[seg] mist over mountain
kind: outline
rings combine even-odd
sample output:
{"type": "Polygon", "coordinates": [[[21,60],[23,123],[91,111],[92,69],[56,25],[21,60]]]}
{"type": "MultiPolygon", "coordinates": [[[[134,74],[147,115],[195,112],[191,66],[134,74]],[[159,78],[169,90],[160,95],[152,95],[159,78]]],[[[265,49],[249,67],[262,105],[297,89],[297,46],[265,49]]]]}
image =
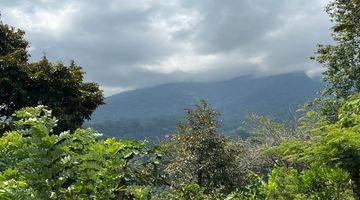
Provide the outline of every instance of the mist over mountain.
{"type": "Polygon", "coordinates": [[[125,138],[145,139],[154,140],[162,138],[166,135],[171,133],[176,128],[176,121],[180,119],[184,114],[184,109],[194,106],[199,100],[204,99],[211,103],[216,109],[222,113],[221,119],[223,120],[222,130],[227,134],[231,135],[236,134],[236,129],[240,126],[246,112],[269,115],[280,120],[285,120],[290,118],[290,110],[294,111],[300,105],[315,97],[317,92],[323,87],[320,78],[310,78],[304,73],[291,73],[264,77],[244,76],[229,80],[219,82],[197,83],[191,82],[185,83],[173,83],[161,85],[154,87],[134,90],[121,93],[108,97],[104,106],[99,107],[93,115],[91,121],[85,125],[90,126],[97,130],[110,136],[125,138]]]}

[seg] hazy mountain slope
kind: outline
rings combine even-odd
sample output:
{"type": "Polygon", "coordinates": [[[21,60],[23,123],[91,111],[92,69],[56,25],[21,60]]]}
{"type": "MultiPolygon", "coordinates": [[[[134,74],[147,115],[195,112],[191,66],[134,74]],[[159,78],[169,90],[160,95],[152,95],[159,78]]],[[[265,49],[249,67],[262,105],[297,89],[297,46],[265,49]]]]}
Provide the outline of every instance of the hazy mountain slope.
{"type": "Polygon", "coordinates": [[[170,132],[174,129],[176,120],[181,118],[184,109],[193,106],[200,99],[206,99],[223,114],[224,124],[223,131],[230,132],[238,127],[245,112],[249,111],[261,114],[267,114],[280,119],[286,118],[289,113],[289,108],[296,109],[297,106],[315,97],[317,91],[319,91],[322,85],[319,79],[312,79],[302,73],[290,73],[281,75],[262,77],[245,76],[226,81],[205,83],[175,83],[162,85],[150,88],[140,89],[126,92],[111,96],[106,99],[106,104],[97,109],[90,124],[96,129],[108,135],[122,137],[154,139],[170,132]]]}

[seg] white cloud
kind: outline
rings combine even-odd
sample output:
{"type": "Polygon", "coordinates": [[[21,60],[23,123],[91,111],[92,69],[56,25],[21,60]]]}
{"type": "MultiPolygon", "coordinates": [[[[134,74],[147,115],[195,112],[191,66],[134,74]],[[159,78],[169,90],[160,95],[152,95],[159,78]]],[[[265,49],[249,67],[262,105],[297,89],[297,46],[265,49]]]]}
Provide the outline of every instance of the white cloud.
{"type": "MultiPolygon", "coordinates": [[[[44,33],[59,36],[70,28],[71,28],[71,22],[74,14],[79,11],[79,6],[75,3],[61,4],[54,8],[44,7],[34,7],[28,2],[23,3],[25,4],[14,5],[7,8],[3,10],[4,14],[3,18],[8,22],[17,26],[25,30],[31,34],[42,34],[44,33]]],[[[52,1],[40,1],[39,3],[49,4],[50,3],[55,3],[52,1]]]]}

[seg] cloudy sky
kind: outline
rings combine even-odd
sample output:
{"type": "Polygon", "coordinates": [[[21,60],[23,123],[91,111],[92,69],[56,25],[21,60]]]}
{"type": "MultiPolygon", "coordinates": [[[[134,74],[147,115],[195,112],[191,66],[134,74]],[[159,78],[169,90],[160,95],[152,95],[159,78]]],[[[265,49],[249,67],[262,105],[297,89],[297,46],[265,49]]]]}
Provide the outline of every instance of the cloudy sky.
{"type": "Polygon", "coordinates": [[[319,65],[308,59],[316,49],[316,43],[329,43],[331,22],[324,10],[327,0],[100,0],[0,0],[0,10],[3,21],[26,31],[26,37],[30,42],[32,59],[36,60],[45,53],[53,61],[68,61],[73,59],[85,69],[87,81],[97,81],[104,89],[106,95],[130,89],[178,81],[203,81],[224,80],[247,74],[265,75],[300,71],[304,71],[311,75],[318,73],[321,69],[319,65]]]}

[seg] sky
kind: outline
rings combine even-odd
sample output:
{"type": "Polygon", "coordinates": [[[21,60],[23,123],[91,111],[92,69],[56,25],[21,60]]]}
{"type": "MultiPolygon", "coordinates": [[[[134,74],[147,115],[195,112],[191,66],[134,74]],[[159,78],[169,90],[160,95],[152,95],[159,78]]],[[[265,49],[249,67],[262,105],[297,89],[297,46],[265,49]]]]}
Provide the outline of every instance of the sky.
{"type": "Polygon", "coordinates": [[[26,38],[30,43],[29,51],[34,61],[45,54],[51,61],[68,63],[72,59],[86,71],[86,81],[98,82],[104,90],[106,96],[123,91],[173,82],[194,81],[216,81],[225,80],[245,75],[254,75],[259,76],[302,71],[311,76],[321,73],[322,68],[317,63],[309,59],[315,53],[317,44],[331,43],[330,32],[331,24],[328,16],[324,11],[328,1],[324,0],[100,0],[0,0],[1,18],[3,22],[22,29],[26,32],[26,38]]]}

